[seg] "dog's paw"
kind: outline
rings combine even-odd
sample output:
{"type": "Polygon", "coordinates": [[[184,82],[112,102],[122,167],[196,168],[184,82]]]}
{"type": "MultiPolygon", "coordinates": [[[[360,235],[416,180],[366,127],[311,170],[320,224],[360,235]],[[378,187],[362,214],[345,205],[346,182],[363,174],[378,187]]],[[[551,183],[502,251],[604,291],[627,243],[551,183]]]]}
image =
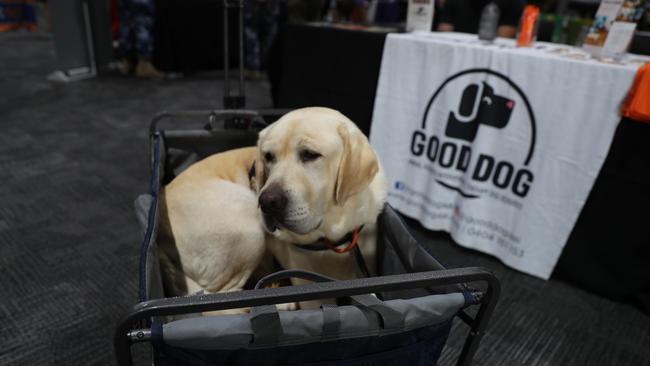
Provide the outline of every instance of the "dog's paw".
{"type": "Polygon", "coordinates": [[[237,309],[230,309],[214,311],[204,312],[201,314],[204,316],[214,316],[233,315],[237,315],[246,314],[250,312],[250,308],[241,308],[237,309]]]}
{"type": "Polygon", "coordinates": [[[292,302],[293,303],[289,303],[277,304],[276,307],[279,311],[291,311],[298,310],[299,308],[298,303],[292,302]]]}

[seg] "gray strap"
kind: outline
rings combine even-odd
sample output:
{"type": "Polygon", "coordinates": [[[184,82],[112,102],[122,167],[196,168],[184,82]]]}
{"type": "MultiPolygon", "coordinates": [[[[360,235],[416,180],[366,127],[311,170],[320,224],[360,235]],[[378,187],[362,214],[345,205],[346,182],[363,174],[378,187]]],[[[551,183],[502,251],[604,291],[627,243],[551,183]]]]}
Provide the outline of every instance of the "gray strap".
{"type": "Polygon", "coordinates": [[[361,305],[378,313],[382,319],[383,329],[392,330],[400,330],[404,328],[404,315],[398,311],[385,305],[382,301],[371,295],[362,295],[360,296],[353,296],[352,299],[361,305]]]}
{"type": "Polygon", "coordinates": [[[337,306],[329,304],[322,304],[321,307],[323,315],[323,321],[321,338],[329,338],[334,337],[338,334],[340,327],[340,314],[337,306]]]}
{"type": "Polygon", "coordinates": [[[254,336],[254,343],[259,344],[266,344],[278,341],[280,335],[283,334],[282,325],[280,319],[279,314],[275,305],[262,305],[264,306],[253,307],[251,310],[251,314],[250,321],[254,336]]]}
{"type": "Polygon", "coordinates": [[[259,280],[255,287],[256,290],[265,286],[269,283],[280,280],[290,278],[299,278],[310,281],[315,282],[324,282],[335,281],[335,279],[313,272],[301,270],[281,270],[268,275],[259,280]]]}
{"type": "MultiPolygon", "coordinates": [[[[270,343],[278,340],[283,333],[282,325],[280,319],[277,309],[274,305],[266,305],[251,308],[251,324],[255,339],[254,343],[270,343]]],[[[363,307],[365,307],[377,313],[380,317],[382,321],[382,328],[389,330],[400,330],[404,328],[404,315],[398,311],[386,306],[383,302],[371,294],[349,296],[351,299],[363,307]]],[[[292,278],[299,278],[315,282],[323,282],[334,281],[334,279],[317,273],[301,270],[284,270],[270,274],[259,280],[255,287],[257,289],[264,287],[267,284],[281,279],[292,278]]],[[[323,320],[322,337],[327,337],[336,336],[340,328],[340,313],[336,306],[321,306],[323,313],[323,320]]]]}

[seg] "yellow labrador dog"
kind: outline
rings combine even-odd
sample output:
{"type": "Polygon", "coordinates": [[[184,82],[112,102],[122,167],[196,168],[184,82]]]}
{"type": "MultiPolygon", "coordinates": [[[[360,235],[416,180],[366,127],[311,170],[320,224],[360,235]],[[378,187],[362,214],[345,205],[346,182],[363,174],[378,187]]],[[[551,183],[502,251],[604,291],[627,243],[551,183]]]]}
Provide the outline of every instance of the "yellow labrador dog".
{"type": "Polygon", "coordinates": [[[292,111],[262,131],[258,139],[256,166],[256,179],[259,186],[259,202],[262,221],[270,235],[267,239],[267,246],[283,268],[309,270],[340,279],[351,279],[359,276],[359,269],[352,250],[346,251],[354,239],[368,265],[369,272],[374,273],[376,242],[376,220],[384,205],[387,193],[385,178],[377,157],[366,138],[353,122],[337,111],[327,108],[313,107],[292,111]],[[318,246],[324,243],[336,250],[314,250],[314,246],[318,246]]]}
{"type": "Polygon", "coordinates": [[[265,234],[257,213],[257,196],[248,175],[256,155],[256,148],[250,147],[213,155],[195,163],[169,183],[161,193],[161,216],[158,234],[158,250],[165,289],[168,294],[178,296],[202,292],[212,293],[241,290],[265,254],[265,234]]]}
{"type": "Polygon", "coordinates": [[[375,223],[386,198],[385,179],[378,161],[366,138],[350,120],[337,111],[325,108],[304,108],[289,113],[261,132],[257,148],[243,148],[211,156],[194,164],[168,184],[161,193],[161,215],[158,238],[159,253],[165,289],[169,295],[183,295],[201,292],[222,292],[241,290],[269,249],[283,268],[315,271],[339,279],[355,278],[360,274],[353,252],[344,250],[354,241],[362,253],[370,272],[374,272],[376,232],[375,223]],[[335,250],[313,250],[313,244],[322,246],[325,241],[335,250]],[[254,164],[255,176],[252,180],[249,172],[254,164]]]}

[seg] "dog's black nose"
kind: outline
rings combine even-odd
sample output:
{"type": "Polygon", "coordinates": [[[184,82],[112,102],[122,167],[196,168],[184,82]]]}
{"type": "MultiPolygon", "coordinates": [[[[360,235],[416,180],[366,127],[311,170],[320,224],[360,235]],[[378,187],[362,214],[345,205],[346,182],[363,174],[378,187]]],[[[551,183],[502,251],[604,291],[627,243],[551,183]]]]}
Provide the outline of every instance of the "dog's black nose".
{"type": "Polygon", "coordinates": [[[286,194],[278,187],[269,187],[260,194],[259,201],[260,207],[263,212],[268,214],[273,213],[279,213],[285,210],[288,204],[288,200],[286,194]]]}

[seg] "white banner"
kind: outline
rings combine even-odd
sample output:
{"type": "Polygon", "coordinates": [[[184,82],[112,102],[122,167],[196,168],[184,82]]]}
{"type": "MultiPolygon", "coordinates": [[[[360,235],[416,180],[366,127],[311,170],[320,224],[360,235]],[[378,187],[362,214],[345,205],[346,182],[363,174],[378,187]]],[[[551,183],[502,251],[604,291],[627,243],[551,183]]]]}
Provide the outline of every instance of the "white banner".
{"type": "Polygon", "coordinates": [[[493,45],[482,45],[473,35],[433,34],[389,35],[386,41],[377,91],[370,139],[385,169],[389,184],[389,202],[403,214],[417,219],[428,229],[448,231],[457,243],[494,255],[511,267],[548,280],[606,157],[619,119],[618,108],[630,85],[638,65],[612,65],[573,59],[553,49],[551,44],[537,44],[545,49],[516,49],[511,41],[501,40],[493,45]]]}

